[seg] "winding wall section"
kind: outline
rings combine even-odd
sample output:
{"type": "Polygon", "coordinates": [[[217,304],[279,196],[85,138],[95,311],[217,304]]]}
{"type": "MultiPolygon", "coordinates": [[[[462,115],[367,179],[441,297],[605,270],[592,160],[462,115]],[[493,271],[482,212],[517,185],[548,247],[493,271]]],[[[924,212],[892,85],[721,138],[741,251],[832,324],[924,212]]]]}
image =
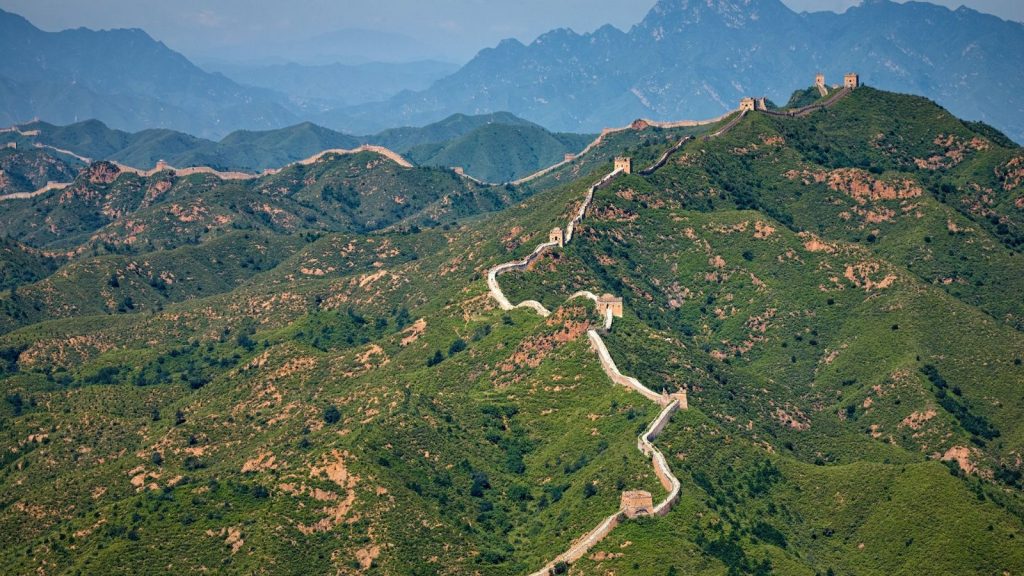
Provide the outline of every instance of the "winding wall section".
{"type": "MultiPolygon", "coordinates": [[[[653,443],[667,424],[674,413],[685,406],[678,395],[669,396],[655,392],[633,377],[622,374],[612,358],[598,330],[592,329],[588,331],[588,338],[606,375],[615,383],[635,391],[663,408],[658,416],[638,439],[638,449],[651,460],[655,473],[668,495],[655,506],[653,511],[655,515],[666,515],[679,499],[681,487],[679,480],[674,476],[663,454],[653,443]]],[[[498,279],[499,274],[512,270],[525,270],[546,251],[558,246],[558,242],[546,242],[538,245],[526,258],[497,265],[488,270],[487,282],[490,293],[502,310],[511,310],[517,307],[531,307],[543,317],[550,315],[549,311],[536,301],[529,300],[513,306],[501,289],[498,279]]],[[[530,576],[548,576],[555,565],[562,563],[572,563],[584,556],[591,548],[602,540],[626,517],[620,509],[573,542],[570,547],[530,576]]],[[[622,171],[614,170],[589,187],[580,208],[568,223],[565,232],[564,242],[570,242],[574,235],[575,227],[584,219],[597,190],[606,185],[622,171]]],[[[689,139],[684,138],[669,150],[652,166],[648,174],[664,164],[672,153],[682,147],[689,139]]],[[[598,297],[590,291],[583,290],[570,295],[569,300],[583,296],[598,304],[598,297]]],[[[605,309],[603,330],[610,330],[613,322],[612,309],[605,309]]],[[[739,114],[729,125],[734,125],[743,114],[739,114]]]]}

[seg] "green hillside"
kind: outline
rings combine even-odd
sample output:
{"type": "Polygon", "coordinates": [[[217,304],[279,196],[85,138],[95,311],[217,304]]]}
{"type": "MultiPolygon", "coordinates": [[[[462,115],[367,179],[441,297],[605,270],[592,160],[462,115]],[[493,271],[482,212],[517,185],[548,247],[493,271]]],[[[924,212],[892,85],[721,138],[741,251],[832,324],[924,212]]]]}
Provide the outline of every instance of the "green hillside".
{"type": "Polygon", "coordinates": [[[523,187],[474,185],[445,169],[400,167],[371,153],[331,158],[248,182],[216,182],[208,177],[142,179],[95,164],[65,193],[0,204],[0,224],[15,240],[5,262],[59,249],[63,258],[0,295],[0,439],[0,572],[16,574],[314,573],[524,575],[539,569],[618,508],[622,490],[664,491],[636,441],[661,409],[606,377],[585,333],[602,322],[587,299],[565,300],[580,289],[623,296],[625,312],[603,339],[619,368],[656,391],[689,390],[689,409],[676,413],[656,442],[682,486],[682,500],[666,516],[626,521],[565,572],[571,574],[858,574],[1016,574],[1024,571],[1024,486],[1020,456],[1024,447],[1024,304],[1020,302],[1024,151],[983,125],[965,124],[925,99],[860,88],[830,108],[799,119],[750,113],[723,136],[704,138],[720,127],[628,130],[608,135],[591,153],[523,187]],[[631,156],[634,169],[599,189],[570,243],[499,279],[510,301],[538,300],[553,313],[499,309],[484,280],[490,267],[527,255],[576,212],[588,188],[612,170],[611,157],[631,156]],[[693,136],[653,174],[640,173],[685,136],[693,136]]]}
{"type": "MultiPolygon", "coordinates": [[[[109,128],[99,121],[92,120],[64,126],[35,122],[20,127],[23,132],[40,131],[36,137],[7,132],[0,140],[16,143],[25,149],[39,143],[97,160],[110,160],[141,169],[150,169],[162,160],[175,167],[207,166],[224,171],[259,172],[269,168],[279,168],[328,149],[353,149],[365,143],[380,145],[410,156],[418,165],[446,167],[463,166],[468,173],[486,181],[503,181],[516,179],[561,161],[565,153],[576,153],[593,139],[591,135],[555,134],[506,112],[472,116],[457,114],[426,126],[389,129],[375,135],[355,136],[324,128],[308,122],[276,130],[232,132],[217,142],[166,129],[154,129],[131,133],[109,128]]],[[[47,151],[59,161],[62,156],[51,148],[47,151]]]]}
{"type": "Polygon", "coordinates": [[[575,154],[587,146],[593,138],[588,135],[566,134],[553,134],[536,125],[524,125],[490,124],[481,127],[460,138],[445,143],[422,145],[408,150],[407,155],[414,162],[420,165],[437,166],[459,166],[472,176],[487,182],[508,182],[531,174],[542,168],[561,162],[566,154],[575,154]]]}

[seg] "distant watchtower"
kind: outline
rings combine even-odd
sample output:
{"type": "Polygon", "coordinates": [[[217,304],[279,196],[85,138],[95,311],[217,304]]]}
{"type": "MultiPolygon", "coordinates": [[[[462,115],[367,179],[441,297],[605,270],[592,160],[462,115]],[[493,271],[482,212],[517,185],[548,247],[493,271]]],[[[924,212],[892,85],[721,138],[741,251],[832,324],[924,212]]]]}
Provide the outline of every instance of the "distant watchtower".
{"type": "Polygon", "coordinates": [[[859,74],[852,72],[844,75],[844,87],[852,89],[857,89],[860,85],[859,74]]]}
{"type": "Polygon", "coordinates": [[[564,162],[572,162],[576,158],[575,154],[571,153],[565,153],[564,156],[564,162]]]}
{"type": "Polygon", "coordinates": [[[564,247],[564,240],[563,231],[560,227],[556,227],[551,230],[549,234],[549,242],[555,243],[560,247],[564,247]]]}
{"type": "Polygon", "coordinates": [[[741,99],[739,109],[741,112],[746,111],[754,112],[756,106],[756,102],[754,98],[750,97],[745,97],[741,99]]]}
{"type": "Polygon", "coordinates": [[[630,157],[616,157],[614,161],[614,169],[619,170],[626,174],[631,174],[632,166],[632,162],[630,157]]]}
{"type": "Polygon", "coordinates": [[[460,176],[464,176],[465,172],[463,168],[456,166],[458,167],[453,167],[452,169],[454,173],[460,176]]]}
{"type": "Polygon", "coordinates": [[[611,310],[613,316],[620,318],[623,316],[623,301],[621,297],[616,297],[606,293],[600,296],[596,304],[597,310],[600,315],[604,316],[607,310],[611,310]]]}
{"type": "Polygon", "coordinates": [[[826,79],[824,74],[819,72],[815,77],[815,86],[821,88],[826,87],[826,79]]]}
{"type": "Polygon", "coordinates": [[[638,491],[624,491],[621,495],[621,503],[620,508],[627,518],[632,519],[645,516],[652,516],[654,511],[653,500],[651,493],[637,490],[638,491]]]}

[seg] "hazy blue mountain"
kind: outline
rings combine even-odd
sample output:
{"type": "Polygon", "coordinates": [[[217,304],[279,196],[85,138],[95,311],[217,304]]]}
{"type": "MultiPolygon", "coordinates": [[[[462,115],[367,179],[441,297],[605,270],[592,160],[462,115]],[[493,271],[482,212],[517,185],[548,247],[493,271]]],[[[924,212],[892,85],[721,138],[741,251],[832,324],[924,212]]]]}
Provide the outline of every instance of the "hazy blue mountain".
{"type": "Polygon", "coordinates": [[[404,90],[420,90],[428,88],[433,82],[456,71],[460,66],[445,62],[427,60],[403,63],[374,62],[354,65],[337,63],[322,65],[304,65],[293,63],[264,66],[250,66],[235,64],[214,64],[209,66],[241,84],[270,89],[286,94],[294,105],[308,111],[313,111],[385,100],[404,90]]]}
{"type": "Polygon", "coordinates": [[[293,123],[297,120],[282,104],[286,99],[269,91],[241,86],[221,75],[204,72],[181,55],[137,29],[127,30],[94,31],[83,28],[52,33],[40,30],[20,16],[0,10],[0,124],[10,124],[38,117],[57,123],[69,123],[96,117],[115,127],[130,130],[149,128],[171,128],[205,136],[220,136],[238,128],[273,128],[293,123]]]}
{"type": "Polygon", "coordinates": [[[400,94],[385,104],[369,104],[340,111],[333,126],[368,131],[395,124],[421,124],[457,111],[478,114],[504,109],[554,130],[593,131],[640,117],[672,119],[709,117],[735,107],[743,95],[764,95],[784,103],[793,85],[808,85],[817,71],[825,71],[829,82],[840,82],[843,72],[858,70],[866,83],[891,90],[925,94],[963,117],[985,121],[1024,141],[1024,80],[1019,61],[1024,52],[1024,26],[965,8],[954,10],[919,2],[900,4],[887,0],[869,0],[844,12],[795,13],[778,0],[660,0],[640,23],[626,33],[610,26],[582,35],[563,29],[549,32],[528,45],[510,39],[481,52],[463,68],[424,91],[400,94]]]}

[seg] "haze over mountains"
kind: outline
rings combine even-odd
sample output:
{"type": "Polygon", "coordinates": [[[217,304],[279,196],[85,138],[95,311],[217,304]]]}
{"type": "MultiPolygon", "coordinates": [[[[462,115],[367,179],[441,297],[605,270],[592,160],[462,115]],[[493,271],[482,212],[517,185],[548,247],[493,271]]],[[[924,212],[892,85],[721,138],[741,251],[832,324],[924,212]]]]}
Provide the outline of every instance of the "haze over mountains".
{"type": "Polygon", "coordinates": [[[583,36],[566,29],[552,31],[527,46],[511,39],[481,53],[458,72],[422,92],[401,94],[385,104],[368,105],[349,113],[355,123],[416,123],[454,109],[477,113],[497,109],[507,110],[556,130],[595,130],[640,116],[664,120],[709,117],[735,107],[737,100],[745,95],[763,95],[784,102],[792,85],[805,85],[809,70],[822,70],[836,83],[846,71],[856,70],[873,85],[896,91],[926,94],[963,117],[989,122],[1020,140],[1024,138],[1024,75],[1020,74],[1019,57],[1024,54],[1024,26],[964,8],[954,11],[924,3],[899,4],[886,0],[870,0],[841,14],[826,12],[796,14],[778,0],[661,0],[641,22],[625,33],[609,26],[583,36]]]}
{"type": "Polygon", "coordinates": [[[349,133],[369,133],[396,126],[426,124],[458,112],[473,114],[507,111],[557,131],[595,131],[640,117],[671,119],[708,117],[732,109],[743,95],[764,95],[783,102],[792,86],[805,84],[810,71],[823,70],[833,82],[845,71],[858,70],[869,84],[891,90],[926,94],[965,118],[989,122],[1020,142],[1024,138],[1024,79],[1015,56],[1024,54],[1024,26],[964,8],[955,11],[928,4],[870,0],[841,14],[826,12],[796,14],[778,0],[662,0],[628,33],[609,26],[583,36],[566,29],[551,31],[528,45],[509,39],[482,51],[464,67],[419,91],[397,90],[421,87],[447,72],[443,65],[420,66],[417,72],[392,65],[238,68],[228,72],[236,81],[204,71],[139,30],[42,32],[18,16],[0,11],[0,47],[8,57],[0,64],[0,123],[23,122],[35,117],[61,125],[94,117],[120,129],[170,128],[208,137],[220,137],[233,130],[277,128],[308,120],[349,133]],[[362,89],[359,79],[375,78],[374,89],[362,89]],[[366,101],[395,94],[383,102],[366,101]],[[393,82],[378,81],[389,74],[393,82]]]}

